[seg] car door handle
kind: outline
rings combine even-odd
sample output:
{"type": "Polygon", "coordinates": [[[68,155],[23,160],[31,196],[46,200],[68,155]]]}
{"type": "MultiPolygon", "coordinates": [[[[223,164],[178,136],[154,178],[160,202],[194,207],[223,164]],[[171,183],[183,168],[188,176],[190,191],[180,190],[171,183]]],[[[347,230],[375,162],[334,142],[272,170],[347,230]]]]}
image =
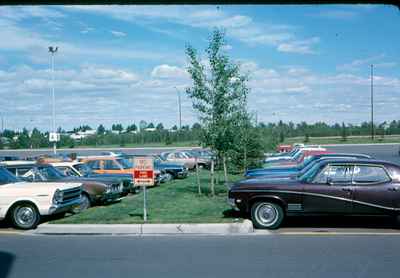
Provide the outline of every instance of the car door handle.
{"type": "Polygon", "coordinates": [[[348,192],[352,192],[352,189],[350,188],[342,188],[342,191],[348,192]]]}
{"type": "Polygon", "coordinates": [[[397,191],[400,190],[396,187],[392,187],[387,189],[389,190],[387,191],[394,191],[392,192],[397,191]]]}

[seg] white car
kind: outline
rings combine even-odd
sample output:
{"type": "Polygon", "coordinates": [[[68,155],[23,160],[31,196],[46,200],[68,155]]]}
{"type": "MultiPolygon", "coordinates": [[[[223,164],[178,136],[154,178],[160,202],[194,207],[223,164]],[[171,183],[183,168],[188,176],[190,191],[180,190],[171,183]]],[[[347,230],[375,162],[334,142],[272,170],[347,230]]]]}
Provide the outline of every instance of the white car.
{"type": "Polygon", "coordinates": [[[60,183],[38,182],[22,182],[6,169],[0,166],[0,221],[6,218],[10,219],[14,227],[21,229],[31,229],[36,227],[40,220],[41,216],[61,214],[72,210],[80,205],[81,187],[81,183],[60,183]]]}

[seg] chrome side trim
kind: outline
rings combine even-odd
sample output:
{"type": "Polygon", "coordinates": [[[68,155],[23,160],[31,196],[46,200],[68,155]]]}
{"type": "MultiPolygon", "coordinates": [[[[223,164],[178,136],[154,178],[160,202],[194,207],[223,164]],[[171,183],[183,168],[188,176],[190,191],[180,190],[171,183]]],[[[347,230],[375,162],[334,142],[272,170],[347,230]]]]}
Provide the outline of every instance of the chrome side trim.
{"type": "Polygon", "coordinates": [[[239,191],[234,191],[236,192],[240,192],[255,193],[259,192],[264,193],[276,193],[291,194],[304,195],[313,196],[332,199],[349,202],[373,207],[383,209],[395,211],[400,211],[400,208],[382,206],[366,202],[359,201],[351,199],[333,196],[323,194],[306,192],[295,191],[277,190],[241,190],[239,191]]]}
{"type": "Polygon", "coordinates": [[[288,211],[302,211],[303,209],[303,208],[302,204],[298,203],[300,204],[296,203],[290,203],[292,204],[288,204],[287,207],[288,211]]]}

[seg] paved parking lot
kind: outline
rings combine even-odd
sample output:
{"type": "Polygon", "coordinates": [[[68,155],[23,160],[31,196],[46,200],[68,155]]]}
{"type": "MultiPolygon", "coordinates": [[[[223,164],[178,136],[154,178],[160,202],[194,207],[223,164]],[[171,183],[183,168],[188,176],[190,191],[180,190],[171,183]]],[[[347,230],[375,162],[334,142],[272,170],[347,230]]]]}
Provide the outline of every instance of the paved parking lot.
{"type": "MultiPolygon", "coordinates": [[[[393,221],[389,218],[375,218],[355,217],[339,218],[331,217],[327,218],[315,217],[296,217],[287,219],[279,233],[292,233],[296,234],[313,233],[331,233],[342,234],[351,232],[354,233],[370,233],[374,234],[389,233],[400,233],[400,230],[393,229],[393,221]]],[[[400,157],[398,151],[399,144],[387,144],[383,145],[345,145],[327,146],[328,149],[336,152],[357,153],[363,153],[368,154],[376,158],[391,161],[400,164],[400,157]]],[[[131,154],[160,153],[166,150],[165,148],[130,148],[126,149],[113,149],[116,151],[122,151],[131,154]]],[[[38,151],[25,150],[27,151],[7,151],[1,150],[0,155],[31,155],[38,151]]],[[[8,226],[7,223],[0,221],[0,234],[19,233],[8,226]]],[[[96,150],[90,149],[88,150],[81,150],[82,154],[94,154],[99,153],[103,150],[96,150]]]]}

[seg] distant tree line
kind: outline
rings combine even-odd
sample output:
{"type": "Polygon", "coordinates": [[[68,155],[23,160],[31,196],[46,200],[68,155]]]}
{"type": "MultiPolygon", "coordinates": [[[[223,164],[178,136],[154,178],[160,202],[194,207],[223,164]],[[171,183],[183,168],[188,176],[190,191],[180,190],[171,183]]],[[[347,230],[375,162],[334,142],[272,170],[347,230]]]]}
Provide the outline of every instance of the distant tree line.
{"type": "MultiPolygon", "coordinates": [[[[175,143],[192,141],[193,142],[200,142],[203,135],[203,128],[198,122],[191,126],[185,125],[179,130],[177,126],[173,126],[170,130],[164,128],[162,123],[155,124],[150,123],[145,127],[156,126],[154,131],[139,130],[134,123],[125,127],[121,124],[113,124],[111,129],[107,129],[101,124],[95,129],[87,125],[80,126],[68,132],[60,128],[58,130],[62,135],[58,147],[65,147],[113,145],[123,146],[130,144],[138,144],[157,143],[169,145],[175,143]],[[96,129],[96,133],[80,140],[75,140],[70,138],[69,134],[96,129]]],[[[318,137],[337,136],[343,138],[350,136],[367,136],[371,135],[371,124],[368,122],[364,122],[358,125],[354,124],[335,123],[330,125],[323,122],[319,122],[312,124],[307,124],[306,122],[296,123],[291,122],[285,123],[281,121],[277,123],[258,123],[254,128],[252,132],[256,132],[262,139],[264,151],[274,149],[276,145],[291,137],[318,137]]],[[[46,148],[51,146],[48,140],[48,132],[41,132],[37,127],[30,131],[26,127],[21,131],[15,131],[7,129],[0,133],[0,149],[5,148],[19,149],[24,148],[46,148]]],[[[394,135],[400,135],[400,120],[380,123],[375,125],[375,136],[394,135]]],[[[239,126],[237,130],[239,133],[239,126]]]]}

